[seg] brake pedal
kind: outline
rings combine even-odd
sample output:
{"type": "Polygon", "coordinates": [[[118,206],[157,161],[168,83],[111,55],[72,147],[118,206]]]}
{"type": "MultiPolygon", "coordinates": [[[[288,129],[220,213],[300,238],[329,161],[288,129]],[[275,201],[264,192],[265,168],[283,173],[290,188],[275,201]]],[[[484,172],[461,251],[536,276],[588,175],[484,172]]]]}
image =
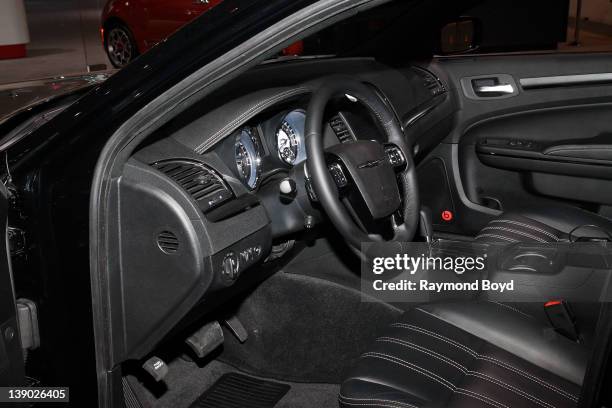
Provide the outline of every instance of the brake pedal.
{"type": "Polygon", "coordinates": [[[224,338],[222,329],[220,325],[217,321],[215,321],[205,325],[190,336],[185,341],[199,358],[203,358],[224,342],[224,338]]]}

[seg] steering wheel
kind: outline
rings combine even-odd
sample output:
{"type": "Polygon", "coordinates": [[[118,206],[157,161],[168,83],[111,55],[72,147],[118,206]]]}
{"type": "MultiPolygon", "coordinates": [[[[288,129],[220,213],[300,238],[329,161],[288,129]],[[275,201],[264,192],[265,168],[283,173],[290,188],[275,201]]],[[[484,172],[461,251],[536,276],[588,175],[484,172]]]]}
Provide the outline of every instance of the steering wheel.
{"type": "Polygon", "coordinates": [[[391,108],[368,85],[349,77],[331,77],[322,81],[313,93],[307,110],[305,128],[306,137],[308,177],[318,200],[333,224],[351,246],[360,250],[363,243],[376,242],[411,242],[419,223],[419,212],[420,208],[416,172],[411,150],[405,140],[405,136],[391,108]],[[352,101],[361,103],[370,111],[384,133],[384,143],[371,140],[360,140],[337,144],[326,149],[323,140],[325,109],[331,99],[338,96],[346,96],[352,101]],[[379,223],[391,224],[392,238],[368,231],[366,225],[375,225],[379,223]],[[356,211],[350,203],[355,203],[361,211],[356,211]]]}

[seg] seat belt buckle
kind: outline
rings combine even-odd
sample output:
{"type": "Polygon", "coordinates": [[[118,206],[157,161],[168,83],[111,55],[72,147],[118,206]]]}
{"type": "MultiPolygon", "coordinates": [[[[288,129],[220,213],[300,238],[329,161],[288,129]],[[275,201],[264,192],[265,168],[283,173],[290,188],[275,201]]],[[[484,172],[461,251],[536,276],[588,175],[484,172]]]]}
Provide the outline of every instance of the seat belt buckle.
{"type": "Polygon", "coordinates": [[[552,300],[544,303],[544,309],[551,325],[558,333],[576,342],[580,339],[574,315],[568,303],[563,300],[552,300]]]}

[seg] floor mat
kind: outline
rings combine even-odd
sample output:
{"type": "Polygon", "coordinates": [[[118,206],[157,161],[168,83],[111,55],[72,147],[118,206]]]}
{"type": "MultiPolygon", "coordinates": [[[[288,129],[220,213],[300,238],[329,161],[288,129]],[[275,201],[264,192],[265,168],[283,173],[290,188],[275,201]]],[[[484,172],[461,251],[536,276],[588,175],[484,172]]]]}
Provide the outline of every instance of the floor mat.
{"type": "Polygon", "coordinates": [[[187,408],[203,394],[205,390],[209,390],[223,375],[230,373],[247,374],[251,377],[260,378],[265,381],[281,382],[291,387],[285,396],[278,402],[274,408],[338,408],[338,396],[340,389],[340,384],[310,383],[305,383],[282,381],[254,376],[250,374],[241,372],[234,367],[216,360],[204,363],[198,363],[178,358],[167,362],[169,371],[164,380],[158,383],[152,380],[143,382],[148,377],[145,375],[139,379],[130,373],[127,377],[143,408],[187,408]]]}
{"type": "Polygon", "coordinates": [[[259,379],[236,373],[230,373],[224,375],[216,381],[214,385],[195,401],[190,408],[242,408],[246,406],[253,408],[273,408],[291,388],[289,385],[266,380],[259,379]]]}

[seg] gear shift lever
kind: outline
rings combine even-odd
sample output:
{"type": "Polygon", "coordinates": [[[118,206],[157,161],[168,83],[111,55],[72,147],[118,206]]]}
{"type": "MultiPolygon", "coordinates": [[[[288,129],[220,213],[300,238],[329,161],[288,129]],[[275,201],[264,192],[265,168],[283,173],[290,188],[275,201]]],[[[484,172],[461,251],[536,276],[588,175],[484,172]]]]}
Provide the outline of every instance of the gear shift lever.
{"type": "Polygon", "coordinates": [[[431,211],[426,207],[422,207],[420,211],[420,221],[419,225],[420,235],[425,238],[427,243],[432,243],[433,239],[433,231],[431,211]]]}

